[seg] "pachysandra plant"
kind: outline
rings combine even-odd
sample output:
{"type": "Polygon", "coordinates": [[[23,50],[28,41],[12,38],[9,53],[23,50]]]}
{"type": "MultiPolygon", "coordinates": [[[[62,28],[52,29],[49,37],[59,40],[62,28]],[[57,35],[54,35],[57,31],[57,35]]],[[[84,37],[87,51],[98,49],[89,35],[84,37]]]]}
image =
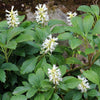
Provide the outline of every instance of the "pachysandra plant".
{"type": "Polygon", "coordinates": [[[7,12],[6,17],[7,17],[6,20],[7,18],[7,22],[9,26],[10,27],[16,27],[20,24],[18,16],[18,11],[16,11],[18,10],[14,11],[14,6],[12,6],[11,11],[5,10],[6,14],[7,12]]]}
{"type": "Polygon", "coordinates": [[[49,21],[48,8],[47,9],[46,4],[40,4],[36,6],[37,11],[35,11],[35,13],[36,17],[35,17],[37,22],[41,24],[46,24],[44,23],[49,21]]]}
{"type": "Polygon", "coordinates": [[[100,57],[100,36],[99,38],[100,30],[100,16],[99,11],[100,13],[99,7],[96,5],[87,6],[83,5],[76,10],[84,12],[84,14],[80,15],[70,12],[67,13],[67,18],[68,24],[61,20],[53,19],[49,20],[48,9],[45,4],[39,4],[36,8],[35,14],[36,16],[36,21],[30,22],[32,21],[23,21],[24,17],[18,16],[18,12],[14,10],[14,6],[12,6],[11,11],[6,10],[7,21],[0,21],[0,99],[3,100],[60,100],[95,100],[100,99],[100,63],[99,65],[100,57]],[[48,24],[44,23],[48,22],[48,24]]]}

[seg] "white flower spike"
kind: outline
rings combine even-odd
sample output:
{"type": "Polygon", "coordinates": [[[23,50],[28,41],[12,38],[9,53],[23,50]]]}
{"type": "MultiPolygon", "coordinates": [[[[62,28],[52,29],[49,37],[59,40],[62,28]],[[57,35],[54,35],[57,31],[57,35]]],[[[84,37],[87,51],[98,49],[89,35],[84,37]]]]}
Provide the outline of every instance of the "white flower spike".
{"type": "Polygon", "coordinates": [[[71,26],[72,25],[71,20],[71,18],[76,16],[78,14],[76,12],[72,13],[73,12],[67,12],[67,21],[69,26],[71,26]]]}
{"type": "Polygon", "coordinates": [[[59,85],[59,81],[62,81],[61,74],[60,68],[59,70],[57,66],[56,68],[56,64],[55,66],[54,64],[52,69],[48,68],[49,80],[54,82],[53,83],[53,84],[59,85]]]}
{"type": "Polygon", "coordinates": [[[48,21],[49,19],[48,13],[48,9],[45,4],[40,4],[36,6],[37,11],[35,11],[36,19],[36,21],[40,24],[41,23],[42,24],[48,21]]]}
{"type": "Polygon", "coordinates": [[[7,14],[6,15],[7,18],[6,18],[8,22],[7,22],[10,28],[11,27],[17,27],[20,23],[18,17],[18,11],[16,10],[17,11],[13,11],[14,7],[15,6],[12,6],[11,11],[5,10],[6,13],[9,13],[7,14]]]}
{"type": "Polygon", "coordinates": [[[54,48],[59,44],[56,42],[54,42],[58,40],[58,38],[52,37],[51,33],[45,40],[42,45],[40,54],[46,53],[45,54],[49,52],[53,53],[52,52],[56,49],[54,48]]]}
{"type": "Polygon", "coordinates": [[[78,89],[81,90],[82,93],[87,92],[87,89],[90,88],[88,81],[85,77],[82,77],[82,79],[79,75],[78,78],[78,79],[82,81],[78,86],[78,89]]]}

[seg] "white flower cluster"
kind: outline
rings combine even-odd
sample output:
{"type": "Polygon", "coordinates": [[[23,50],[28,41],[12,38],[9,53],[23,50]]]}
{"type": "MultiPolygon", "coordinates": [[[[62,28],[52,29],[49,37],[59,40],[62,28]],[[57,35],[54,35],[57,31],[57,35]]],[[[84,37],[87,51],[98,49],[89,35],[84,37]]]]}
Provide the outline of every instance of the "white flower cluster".
{"type": "Polygon", "coordinates": [[[42,45],[41,50],[40,54],[41,52],[41,54],[45,53],[45,54],[49,52],[53,53],[52,52],[56,49],[55,48],[58,44],[59,43],[54,42],[58,40],[58,38],[52,37],[51,33],[45,40],[42,45]]]}
{"type": "Polygon", "coordinates": [[[59,85],[59,81],[62,81],[61,74],[60,68],[59,70],[57,66],[56,68],[56,64],[55,66],[54,64],[52,69],[48,68],[49,80],[54,82],[53,83],[53,84],[59,85]]]}
{"type": "Polygon", "coordinates": [[[73,12],[67,12],[67,21],[69,26],[71,26],[72,25],[71,20],[71,18],[76,16],[78,14],[76,12],[72,13],[73,12]]]}
{"type": "Polygon", "coordinates": [[[78,79],[82,81],[78,86],[78,89],[81,90],[82,94],[83,92],[87,92],[87,89],[90,88],[88,81],[85,77],[82,77],[82,79],[79,75],[78,78],[78,79]]]}
{"type": "Polygon", "coordinates": [[[16,10],[17,11],[13,11],[14,7],[15,6],[12,6],[11,11],[6,10],[5,12],[9,14],[6,14],[6,17],[8,18],[6,18],[8,22],[7,22],[10,28],[11,27],[17,27],[20,23],[18,17],[18,11],[16,10]]]}
{"type": "Polygon", "coordinates": [[[40,4],[36,6],[37,11],[35,11],[36,19],[37,22],[42,24],[48,21],[49,20],[48,11],[47,13],[48,9],[45,4],[41,5],[43,4],[40,4]]]}

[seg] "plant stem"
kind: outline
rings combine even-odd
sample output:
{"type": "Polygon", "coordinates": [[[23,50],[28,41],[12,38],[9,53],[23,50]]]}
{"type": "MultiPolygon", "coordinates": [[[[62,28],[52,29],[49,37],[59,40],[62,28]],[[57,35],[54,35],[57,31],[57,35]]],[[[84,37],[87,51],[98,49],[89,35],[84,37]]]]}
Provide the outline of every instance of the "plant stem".
{"type": "Polygon", "coordinates": [[[71,73],[75,71],[85,67],[89,65],[88,64],[81,66],[70,70],[65,74],[71,73]]]}
{"type": "Polygon", "coordinates": [[[2,52],[4,53],[5,57],[6,63],[8,63],[8,59],[7,48],[2,48],[2,52]]]}

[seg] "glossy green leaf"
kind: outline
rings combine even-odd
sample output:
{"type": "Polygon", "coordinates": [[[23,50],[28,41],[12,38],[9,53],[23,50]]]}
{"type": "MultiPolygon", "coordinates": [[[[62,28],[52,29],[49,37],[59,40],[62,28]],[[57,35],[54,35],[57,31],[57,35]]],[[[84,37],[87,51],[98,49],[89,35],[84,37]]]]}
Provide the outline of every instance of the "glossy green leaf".
{"type": "Polygon", "coordinates": [[[82,93],[81,92],[77,92],[73,94],[72,100],[80,100],[82,97],[82,93]]]}
{"type": "Polygon", "coordinates": [[[16,41],[10,41],[10,43],[9,41],[7,45],[4,46],[7,48],[12,49],[16,49],[17,44],[16,41]]]}
{"type": "Polygon", "coordinates": [[[3,70],[14,71],[18,71],[19,70],[17,66],[15,64],[9,63],[3,63],[1,67],[3,70]]]}
{"type": "Polygon", "coordinates": [[[94,52],[94,49],[90,48],[86,48],[88,49],[85,49],[85,53],[86,55],[90,54],[94,52]]]}
{"type": "Polygon", "coordinates": [[[79,83],[80,85],[81,81],[80,80],[72,76],[68,76],[63,78],[63,82],[66,86],[66,88],[74,89],[74,88],[78,86],[79,83]]]}
{"type": "Polygon", "coordinates": [[[66,72],[67,68],[67,66],[63,65],[62,65],[58,67],[60,69],[62,77],[66,72]]]}
{"type": "Polygon", "coordinates": [[[43,72],[42,68],[40,68],[36,71],[36,75],[40,81],[44,80],[45,76],[44,71],[43,72]]]}
{"type": "Polygon", "coordinates": [[[10,100],[10,99],[12,95],[10,92],[7,92],[3,94],[2,99],[3,100],[10,100]]]}
{"type": "Polygon", "coordinates": [[[96,96],[100,96],[100,94],[97,90],[93,89],[89,91],[88,94],[88,95],[92,97],[96,96]]]}
{"type": "Polygon", "coordinates": [[[21,15],[23,16],[18,16],[19,20],[19,22],[23,21],[25,19],[25,15],[21,15]]]}
{"type": "Polygon", "coordinates": [[[72,34],[67,32],[66,33],[60,34],[58,35],[58,39],[61,40],[69,40],[73,38],[72,34]]]}
{"type": "Polygon", "coordinates": [[[21,73],[23,74],[31,72],[34,70],[37,60],[37,58],[32,58],[27,60],[22,64],[21,69],[21,73]]]}
{"type": "Polygon", "coordinates": [[[20,34],[20,33],[24,31],[24,29],[20,27],[15,27],[17,28],[13,28],[8,31],[7,40],[8,42],[16,36],[20,34]]]}
{"type": "Polygon", "coordinates": [[[10,100],[27,100],[26,96],[24,95],[19,95],[15,96],[12,96],[10,100]]]}
{"type": "Polygon", "coordinates": [[[14,90],[13,94],[15,95],[19,95],[24,93],[30,89],[32,87],[24,86],[18,86],[20,87],[16,87],[14,90]]]}
{"type": "Polygon", "coordinates": [[[50,21],[49,19],[48,25],[51,26],[59,24],[66,24],[64,21],[55,19],[51,19],[50,21]]]}
{"type": "Polygon", "coordinates": [[[54,93],[51,100],[61,100],[59,96],[55,93],[54,93]]]}
{"type": "Polygon", "coordinates": [[[32,97],[36,94],[37,90],[36,88],[32,88],[29,90],[28,91],[26,94],[27,98],[31,98],[32,97]]]}
{"type": "Polygon", "coordinates": [[[99,16],[99,9],[98,5],[91,5],[91,8],[94,13],[96,16],[96,17],[99,16]]]}
{"type": "Polygon", "coordinates": [[[46,100],[50,100],[50,99],[52,96],[54,92],[54,88],[51,89],[47,92],[44,93],[45,97],[46,100]]]}
{"type": "MultiPolygon", "coordinates": [[[[71,31],[80,35],[83,37],[84,35],[83,23],[83,19],[81,17],[75,16],[77,17],[73,17],[71,20],[73,26],[71,31]]],[[[73,39],[72,38],[72,40],[73,40],[73,39]]]]}
{"type": "Polygon", "coordinates": [[[89,6],[83,5],[81,6],[76,10],[81,11],[91,13],[93,14],[93,12],[89,6]]]}
{"type": "Polygon", "coordinates": [[[66,59],[66,64],[82,64],[81,61],[74,57],[70,57],[66,59]]]}
{"type": "Polygon", "coordinates": [[[18,43],[28,41],[32,41],[33,39],[33,37],[31,35],[27,34],[21,34],[20,36],[16,38],[16,42],[18,43]]]}
{"type": "Polygon", "coordinates": [[[66,26],[56,26],[52,29],[51,33],[52,31],[52,35],[54,33],[62,33],[66,31],[66,26]]]}
{"type": "Polygon", "coordinates": [[[29,74],[28,79],[29,83],[34,87],[37,87],[35,86],[39,87],[40,82],[38,78],[35,74],[29,74]]]}
{"type": "Polygon", "coordinates": [[[86,70],[88,71],[84,71],[83,74],[87,79],[96,84],[99,85],[99,77],[97,73],[91,70],[86,70]]]}
{"type": "Polygon", "coordinates": [[[92,34],[96,35],[94,34],[100,34],[100,18],[96,23],[92,31],[92,34]]]}
{"type": "Polygon", "coordinates": [[[92,15],[87,15],[89,16],[85,16],[85,18],[83,20],[83,25],[85,33],[85,34],[89,34],[88,33],[91,29],[94,22],[94,19],[92,15]]]}
{"type": "Polygon", "coordinates": [[[82,40],[74,38],[70,40],[69,43],[72,49],[74,49],[81,45],[82,44],[82,40]]]}
{"type": "Polygon", "coordinates": [[[5,83],[6,79],[6,75],[4,70],[2,69],[0,69],[0,81],[4,83],[5,83]]]}
{"type": "Polygon", "coordinates": [[[35,98],[33,99],[36,100],[45,100],[45,97],[42,93],[40,94],[41,93],[37,94],[35,98]]]}

